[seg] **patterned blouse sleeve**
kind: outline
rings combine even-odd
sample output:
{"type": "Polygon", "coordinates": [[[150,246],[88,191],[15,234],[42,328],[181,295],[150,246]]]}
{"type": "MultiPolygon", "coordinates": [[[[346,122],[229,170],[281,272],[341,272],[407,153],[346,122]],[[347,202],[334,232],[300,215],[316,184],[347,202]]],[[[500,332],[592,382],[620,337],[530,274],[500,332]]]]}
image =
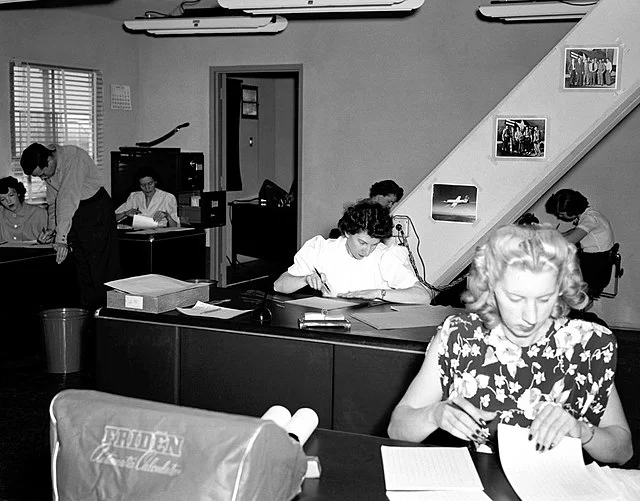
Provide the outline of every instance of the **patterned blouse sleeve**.
{"type": "Polygon", "coordinates": [[[577,403],[581,413],[591,424],[598,425],[607,406],[609,397],[613,387],[617,357],[617,343],[615,337],[610,330],[597,324],[582,322],[588,337],[584,350],[580,355],[580,360],[585,370],[581,371],[584,384],[584,391],[579,395],[577,403]]]}

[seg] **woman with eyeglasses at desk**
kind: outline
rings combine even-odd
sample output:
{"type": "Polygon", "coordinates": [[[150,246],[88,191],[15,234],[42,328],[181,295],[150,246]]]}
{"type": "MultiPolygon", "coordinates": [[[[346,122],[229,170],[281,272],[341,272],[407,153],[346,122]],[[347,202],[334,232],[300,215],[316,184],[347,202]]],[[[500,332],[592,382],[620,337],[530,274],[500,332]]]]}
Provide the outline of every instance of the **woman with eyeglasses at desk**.
{"type": "Polygon", "coordinates": [[[409,263],[405,247],[385,245],[382,240],[391,236],[393,223],[388,209],[367,198],[347,207],[338,223],[342,236],[336,239],[326,239],[319,235],[307,241],[295,255],[293,265],[276,280],[273,290],[283,293],[291,293],[307,286],[322,292],[326,296],[374,300],[378,299],[401,303],[426,304],[430,303],[430,294],[419,282],[409,263]]]}
{"type": "Polygon", "coordinates": [[[116,220],[119,222],[123,221],[127,216],[142,215],[152,218],[162,227],[179,227],[180,225],[177,208],[177,202],[175,196],[170,193],[157,188],[158,181],[158,177],[154,170],[150,167],[142,167],[135,175],[141,189],[130,194],[125,202],[116,209],[116,220]]]}
{"type": "Polygon", "coordinates": [[[423,365],[393,413],[388,430],[390,438],[421,442],[439,428],[459,438],[481,444],[493,437],[498,422],[529,428],[529,438],[540,452],[554,448],[566,436],[580,438],[584,451],[600,462],[624,464],[632,457],[631,433],[614,383],[617,352],[616,339],[608,328],[590,322],[565,318],[569,308],[577,308],[588,301],[576,258],[576,248],[554,229],[532,225],[522,226],[512,225],[498,229],[485,244],[477,249],[468,280],[468,290],[461,296],[469,312],[449,317],[429,344],[423,365]]]}

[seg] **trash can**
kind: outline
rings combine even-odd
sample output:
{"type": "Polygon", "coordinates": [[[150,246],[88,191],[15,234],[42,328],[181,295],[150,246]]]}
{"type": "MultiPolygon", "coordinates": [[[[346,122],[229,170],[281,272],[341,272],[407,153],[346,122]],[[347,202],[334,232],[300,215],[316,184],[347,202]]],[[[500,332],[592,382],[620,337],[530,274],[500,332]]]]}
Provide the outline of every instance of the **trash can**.
{"type": "Polygon", "coordinates": [[[77,372],[81,370],[82,337],[89,318],[89,310],[77,308],[58,308],[40,311],[39,315],[44,337],[48,373],[68,373],[77,372]]]}

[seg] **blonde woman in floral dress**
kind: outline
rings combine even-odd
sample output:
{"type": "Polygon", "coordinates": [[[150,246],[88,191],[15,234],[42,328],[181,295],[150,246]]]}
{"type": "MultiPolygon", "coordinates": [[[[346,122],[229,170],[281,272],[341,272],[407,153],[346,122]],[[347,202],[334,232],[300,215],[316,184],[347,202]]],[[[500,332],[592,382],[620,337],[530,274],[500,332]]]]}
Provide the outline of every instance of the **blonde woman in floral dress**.
{"type": "Polygon", "coordinates": [[[443,324],[427,349],[425,360],[418,374],[393,412],[388,431],[391,438],[421,442],[439,428],[459,438],[482,444],[494,433],[498,422],[529,428],[529,438],[540,452],[553,448],[566,436],[580,438],[585,452],[600,462],[624,464],[633,455],[630,430],[614,382],[617,352],[616,337],[606,328],[595,323],[565,318],[569,308],[579,308],[588,301],[577,262],[575,246],[565,240],[559,232],[548,227],[512,225],[498,229],[485,244],[477,249],[465,294],[466,313],[449,317],[443,324]]]}

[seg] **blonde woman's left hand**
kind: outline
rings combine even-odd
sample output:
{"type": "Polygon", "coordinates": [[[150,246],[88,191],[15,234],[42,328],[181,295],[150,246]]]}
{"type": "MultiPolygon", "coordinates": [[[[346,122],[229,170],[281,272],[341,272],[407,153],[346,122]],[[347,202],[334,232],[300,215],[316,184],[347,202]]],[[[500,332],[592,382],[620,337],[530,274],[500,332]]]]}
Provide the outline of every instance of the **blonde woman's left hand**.
{"type": "Polygon", "coordinates": [[[529,440],[534,441],[537,450],[541,452],[551,449],[558,445],[564,436],[569,436],[577,438],[581,436],[581,431],[580,422],[570,414],[560,405],[550,403],[541,408],[530,426],[529,440]]]}
{"type": "Polygon", "coordinates": [[[345,298],[353,298],[373,300],[380,295],[380,289],[371,289],[369,290],[365,290],[351,291],[344,293],[338,294],[338,297],[345,298]]]}

